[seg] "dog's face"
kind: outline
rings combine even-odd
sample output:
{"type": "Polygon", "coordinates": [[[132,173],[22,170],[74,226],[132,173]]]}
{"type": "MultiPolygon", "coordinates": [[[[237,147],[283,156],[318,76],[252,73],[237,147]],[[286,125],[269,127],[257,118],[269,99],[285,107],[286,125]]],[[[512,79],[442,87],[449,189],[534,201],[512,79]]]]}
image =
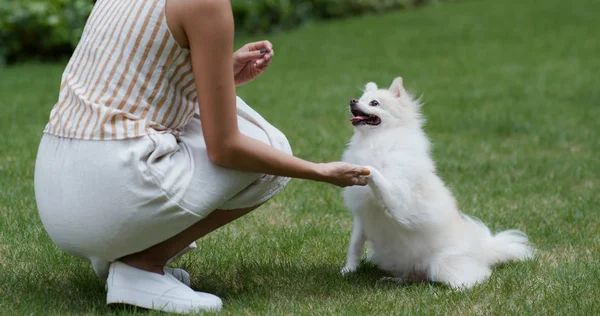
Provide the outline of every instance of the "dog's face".
{"type": "Polygon", "coordinates": [[[372,82],[368,83],[365,87],[364,93],[358,100],[353,98],[350,102],[350,110],[353,116],[350,120],[355,128],[363,130],[374,129],[378,129],[387,127],[410,126],[414,125],[419,126],[421,121],[420,111],[420,107],[405,90],[403,86],[402,78],[398,77],[393,82],[389,89],[378,89],[376,84],[372,82]]]}

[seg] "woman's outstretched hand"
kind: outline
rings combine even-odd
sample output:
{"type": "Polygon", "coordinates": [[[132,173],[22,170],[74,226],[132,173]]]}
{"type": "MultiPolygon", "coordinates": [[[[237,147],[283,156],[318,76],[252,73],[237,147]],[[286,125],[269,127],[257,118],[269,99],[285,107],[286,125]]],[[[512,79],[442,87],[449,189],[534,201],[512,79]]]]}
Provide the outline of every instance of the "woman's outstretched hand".
{"type": "Polygon", "coordinates": [[[238,86],[247,83],[266,71],[274,55],[273,45],[268,41],[260,41],[258,42],[248,43],[233,53],[233,60],[235,84],[238,86]]]}
{"type": "Polygon", "coordinates": [[[342,162],[331,162],[329,163],[318,164],[319,172],[323,177],[323,181],[342,187],[357,185],[361,185],[363,186],[368,184],[368,175],[370,174],[370,170],[364,167],[342,162]]]}

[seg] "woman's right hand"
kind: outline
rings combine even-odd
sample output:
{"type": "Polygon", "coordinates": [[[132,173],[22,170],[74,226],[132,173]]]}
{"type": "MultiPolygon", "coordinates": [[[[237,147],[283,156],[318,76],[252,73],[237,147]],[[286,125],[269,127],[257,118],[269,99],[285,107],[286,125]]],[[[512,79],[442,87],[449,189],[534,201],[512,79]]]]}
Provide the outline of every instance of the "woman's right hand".
{"type": "Polygon", "coordinates": [[[370,170],[364,167],[342,162],[331,162],[329,163],[322,163],[317,165],[319,170],[318,171],[323,177],[322,181],[327,182],[342,187],[357,185],[363,186],[368,184],[368,175],[370,174],[370,170]]]}

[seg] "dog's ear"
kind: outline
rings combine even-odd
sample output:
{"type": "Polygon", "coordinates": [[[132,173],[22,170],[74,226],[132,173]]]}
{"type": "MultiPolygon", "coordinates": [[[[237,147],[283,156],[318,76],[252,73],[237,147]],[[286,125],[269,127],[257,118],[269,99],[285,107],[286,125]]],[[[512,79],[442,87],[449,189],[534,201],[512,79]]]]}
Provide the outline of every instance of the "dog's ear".
{"type": "Polygon", "coordinates": [[[391,85],[389,90],[397,97],[400,97],[403,93],[404,89],[403,85],[403,81],[402,77],[398,77],[394,79],[391,85]]]}
{"type": "Polygon", "coordinates": [[[373,82],[370,82],[366,84],[365,88],[365,92],[369,92],[374,91],[378,89],[377,85],[373,82]]]}

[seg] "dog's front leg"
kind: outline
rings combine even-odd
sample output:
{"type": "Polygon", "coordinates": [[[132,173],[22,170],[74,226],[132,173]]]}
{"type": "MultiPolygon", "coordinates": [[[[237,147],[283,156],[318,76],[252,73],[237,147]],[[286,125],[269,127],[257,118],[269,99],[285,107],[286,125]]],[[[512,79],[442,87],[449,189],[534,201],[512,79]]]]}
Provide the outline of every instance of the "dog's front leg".
{"type": "Polygon", "coordinates": [[[403,191],[392,193],[392,185],[377,169],[367,166],[371,173],[368,185],[382,204],[385,214],[399,223],[407,227],[414,226],[414,224],[408,216],[399,214],[398,211],[407,208],[405,204],[410,200],[410,195],[403,191]]]}
{"type": "Polygon", "coordinates": [[[398,208],[396,198],[391,194],[390,189],[391,185],[383,175],[376,169],[369,166],[367,167],[370,171],[369,182],[368,184],[369,186],[375,194],[375,195],[381,202],[386,210],[387,214],[391,216],[390,211],[391,210],[398,208]]]}
{"type": "Polygon", "coordinates": [[[348,250],[346,266],[339,272],[343,275],[356,271],[359,265],[366,239],[359,217],[355,217],[354,220],[353,230],[351,235],[350,244],[348,250]]]}

